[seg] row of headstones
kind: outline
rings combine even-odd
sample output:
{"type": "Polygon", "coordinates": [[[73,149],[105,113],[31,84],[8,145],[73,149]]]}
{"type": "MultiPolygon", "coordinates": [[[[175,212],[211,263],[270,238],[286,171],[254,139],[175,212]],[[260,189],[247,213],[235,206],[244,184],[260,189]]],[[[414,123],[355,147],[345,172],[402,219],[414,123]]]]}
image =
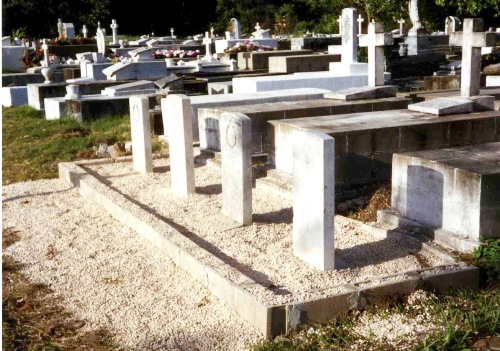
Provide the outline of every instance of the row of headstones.
{"type": "MultiPolygon", "coordinates": [[[[57,25],[59,37],[63,36],[68,39],[75,38],[75,31],[73,23],[62,23],[62,19],[58,19],[58,23],[57,25]]],[[[118,44],[118,25],[116,19],[112,19],[112,22],[110,26],[112,30],[112,34],[113,40],[111,44],[114,45],[118,44]]],[[[86,38],[88,37],[88,30],[86,25],[83,25],[82,30],[83,37],[86,38]]],[[[97,31],[101,30],[105,36],[105,28],[101,28],[100,20],[99,22],[98,20],[97,31]]],[[[173,27],[171,31],[173,37],[173,27]]]]}
{"type": "MultiPolygon", "coordinates": [[[[295,255],[320,270],[331,270],[335,269],[334,258],[334,188],[330,185],[334,183],[334,139],[324,133],[316,132],[298,132],[295,136],[294,151],[293,196],[293,250],[295,255]]],[[[241,225],[252,225],[252,167],[251,144],[251,119],[240,113],[225,113],[220,121],[221,140],[222,214],[241,225]]],[[[172,116],[163,124],[168,125],[171,189],[183,197],[195,192],[192,119],[190,99],[183,95],[171,95],[161,100],[161,106],[164,116],[172,116]]],[[[142,173],[148,173],[153,171],[148,98],[139,96],[130,97],[130,109],[133,162],[133,169],[142,173]]]]}

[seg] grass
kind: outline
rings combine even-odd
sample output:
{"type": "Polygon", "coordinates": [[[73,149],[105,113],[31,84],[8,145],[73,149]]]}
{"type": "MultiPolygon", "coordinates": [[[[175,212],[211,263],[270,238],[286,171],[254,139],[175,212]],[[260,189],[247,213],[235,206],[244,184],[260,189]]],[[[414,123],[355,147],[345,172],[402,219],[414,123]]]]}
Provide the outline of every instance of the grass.
{"type": "Polygon", "coordinates": [[[481,272],[481,289],[477,291],[463,290],[452,290],[446,293],[439,294],[411,305],[405,299],[395,300],[387,306],[371,306],[365,312],[350,311],[338,316],[326,325],[320,325],[269,341],[264,341],[253,346],[252,351],[295,351],[330,350],[397,350],[428,351],[487,350],[488,341],[493,337],[500,337],[500,240],[491,239],[483,242],[482,246],[470,255],[462,255],[462,258],[479,267],[481,272]],[[361,315],[389,319],[404,312],[410,318],[415,318],[419,315],[427,315],[430,323],[434,323],[440,330],[410,338],[405,336],[399,345],[390,344],[373,336],[360,335],[355,327],[361,321],[361,315]]]}
{"type": "MultiPolygon", "coordinates": [[[[130,121],[128,116],[110,116],[83,122],[79,122],[71,118],[63,118],[59,120],[45,120],[43,113],[27,106],[3,108],[2,126],[3,140],[2,148],[3,154],[2,164],[3,168],[3,185],[30,180],[53,178],[57,177],[57,163],[62,162],[95,157],[94,147],[104,141],[111,145],[117,142],[130,140],[130,121]]],[[[154,152],[160,148],[159,142],[154,138],[153,143],[154,152]]]]}
{"type": "MultiPolygon", "coordinates": [[[[22,266],[10,257],[2,254],[2,350],[8,351],[41,350],[45,351],[72,350],[93,350],[97,351],[112,350],[122,350],[115,343],[111,334],[103,329],[91,332],[84,330],[85,322],[75,318],[63,308],[59,299],[53,297],[52,292],[47,286],[30,282],[25,276],[20,273],[22,266]]],[[[10,229],[4,229],[2,234],[2,246],[3,250],[19,240],[19,233],[10,229]]]]}

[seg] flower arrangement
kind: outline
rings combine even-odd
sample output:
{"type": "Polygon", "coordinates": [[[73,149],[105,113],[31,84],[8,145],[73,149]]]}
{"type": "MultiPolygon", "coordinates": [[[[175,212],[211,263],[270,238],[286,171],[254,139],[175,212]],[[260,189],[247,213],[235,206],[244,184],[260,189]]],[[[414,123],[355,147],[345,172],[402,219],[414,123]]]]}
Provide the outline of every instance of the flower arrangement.
{"type": "Polygon", "coordinates": [[[54,45],[52,46],[59,45],[77,45],[92,44],[96,44],[96,39],[91,38],[87,38],[78,36],[73,38],[68,39],[64,36],[61,36],[57,38],[52,38],[50,41],[50,45],[54,45]]]}
{"type": "Polygon", "coordinates": [[[130,55],[126,54],[122,54],[122,55],[118,52],[115,52],[110,58],[112,63],[113,62],[124,62],[124,63],[129,61],[131,57],[130,55]]]}
{"type": "Polygon", "coordinates": [[[154,59],[175,58],[191,57],[195,57],[200,54],[200,50],[187,50],[189,51],[181,50],[158,50],[150,56],[154,59]]]}
{"type": "Polygon", "coordinates": [[[246,41],[238,43],[234,46],[228,48],[224,50],[226,53],[234,54],[240,52],[262,51],[274,51],[275,49],[269,46],[263,45],[261,45],[257,42],[246,41]]]}

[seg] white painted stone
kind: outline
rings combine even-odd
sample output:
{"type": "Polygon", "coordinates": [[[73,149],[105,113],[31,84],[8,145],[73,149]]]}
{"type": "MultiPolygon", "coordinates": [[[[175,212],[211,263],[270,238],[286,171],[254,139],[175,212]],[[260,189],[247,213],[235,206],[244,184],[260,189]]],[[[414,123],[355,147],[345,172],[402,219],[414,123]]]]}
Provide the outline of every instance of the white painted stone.
{"type": "Polygon", "coordinates": [[[98,52],[104,55],[106,51],[105,36],[103,32],[103,30],[98,28],[96,34],[96,38],[98,50],[98,52]]]}
{"type": "Polygon", "coordinates": [[[368,24],[368,34],[360,36],[360,46],[368,47],[368,86],[374,87],[384,85],[384,46],[393,44],[392,33],[384,33],[383,24],[373,22],[368,24]]]}
{"type": "Polygon", "coordinates": [[[84,38],[87,38],[88,36],[88,30],[86,25],[83,25],[82,32],[84,38]]]}
{"type": "Polygon", "coordinates": [[[112,23],[110,26],[110,27],[112,30],[112,39],[113,37],[111,44],[114,45],[118,45],[118,34],[117,30],[119,26],[118,25],[116,19],[112,19],[112,23]]]}
{"type": "Polygon", "coordinates": [[[357,19],[358,25],[358,35],[361,35],[362,33],[362,23],[364,22],[364,18],[359,14],[357,19]]]}
{"type": "Polygon", "coordinates": [[[156,91],[154,83],[152,81],[140,80],[141,81],[136,81],[128,83],[107,87],[101,92],[102,95],[113,96],[140,95],[154,94],[156,91]]]}
{"type": "Polygon", "coordinates": [[[354,8],[346,8],[342,10],[342,55],[341,59],[342,63],[353,63],[357,62],[357,25],[356,27],[357,10],[354,8]]]}
{"type": "Polygon", "coordinates": [[[164,129],[169,135],[170,170],[171,176],[171,187],[173,191],[183,196],[187,196],[195,191],[193,140],[192,112],[191,107],[190,100],[187,96],[174,94],[162,99],[161,104],[164,123],[164,129]]]}
{"type": "Polygon", "coordinates": [[[306,262],[321,270],[335,270],[334,249],[334,208],[335,198],[334,185],[335,143],[333,138],[323,133],[312,131],[300,131],[293,134],[293,173],[292,178],[293,206],[293,250],[295,255],[306,262]]]}
{"type": "Polygon", "coordinates": [[[153,172],[151,137],[151,133],[149,113],[149,100],[145,97],[133,96],[129,98],[131,126],[131,140],[133,145],[132,149],[133,161],[133,169],[141,173],[153,172]]]}
{"type": "Polygon", "coordinates": [[[408,110],[412,111],[421,112],[427,113],[440,116],[445,115],[454,114],[471,113],[473,110],[473,103],[470,99],[459,97],[451,97],[449,98],[438,98],[425,101],[413,104],[408,105],[408,110]]]}
{"type": "Polygon", "coordinates": [[[65,110],[65,98],[57,97],[59,98],[45,98],[44,100],[45,114],[45,118],[48,120],[53,120],[62,118],[64,114],[65,110]]]}
{"type": "Polygon", "coordinates": [[[43,39],[42,42],[42,48],[44,51],[44,62],[41,66],[48,67],[50,66],[49,53],[49,39],[43,39]]]}
{"type": "Polygon", "coordinates": [[[406,23],[405,19],[402,18],[397,21],[399,25],[399,33],[400,35],[404,35],[405,33],[405,21],[406,23]]]}
{"type": "Polygon", "coordinates": [[[28,95],[26,86],[17,86],[15,87],[1,87],[1,100],[2,106],[7,107],[13,106],[28,105],[28,95]]]}
{"type": "Polygon", "coordinates": [[[221,119],[221,162],[222,184],[222,210],[223,214],[241,225],[251,225],[252,221],[252,178],[251,155],[251,119],[240,113],[224,113],[221,119]]]}

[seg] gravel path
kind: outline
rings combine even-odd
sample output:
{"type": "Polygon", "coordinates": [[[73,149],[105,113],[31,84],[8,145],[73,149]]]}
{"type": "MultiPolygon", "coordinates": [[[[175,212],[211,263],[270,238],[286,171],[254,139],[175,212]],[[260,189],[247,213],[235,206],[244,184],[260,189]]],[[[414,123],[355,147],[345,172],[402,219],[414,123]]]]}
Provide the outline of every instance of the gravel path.
{"type": "Polygon", "coordinates": [[[44,180],[33,182],[19,183],[3,187],[3,228],[13,227],[20,231],[21,240],[8,248],[6,253],[25,265],[23,272],[33,281],[49,285],[54,291],[66,301],[65,307],[77,317],[87,321],[86,327],[90,330],[105,327],[115,334],[121,344],[134,350],[240,350],[262,338],[259,332],[235,313],[224,306],[203,287],[186,273],[175,266],[159,249],[140,239],[138,235],[111,218],[103,208],[86,200],[74,189],[58,180],[44,180]]]}

